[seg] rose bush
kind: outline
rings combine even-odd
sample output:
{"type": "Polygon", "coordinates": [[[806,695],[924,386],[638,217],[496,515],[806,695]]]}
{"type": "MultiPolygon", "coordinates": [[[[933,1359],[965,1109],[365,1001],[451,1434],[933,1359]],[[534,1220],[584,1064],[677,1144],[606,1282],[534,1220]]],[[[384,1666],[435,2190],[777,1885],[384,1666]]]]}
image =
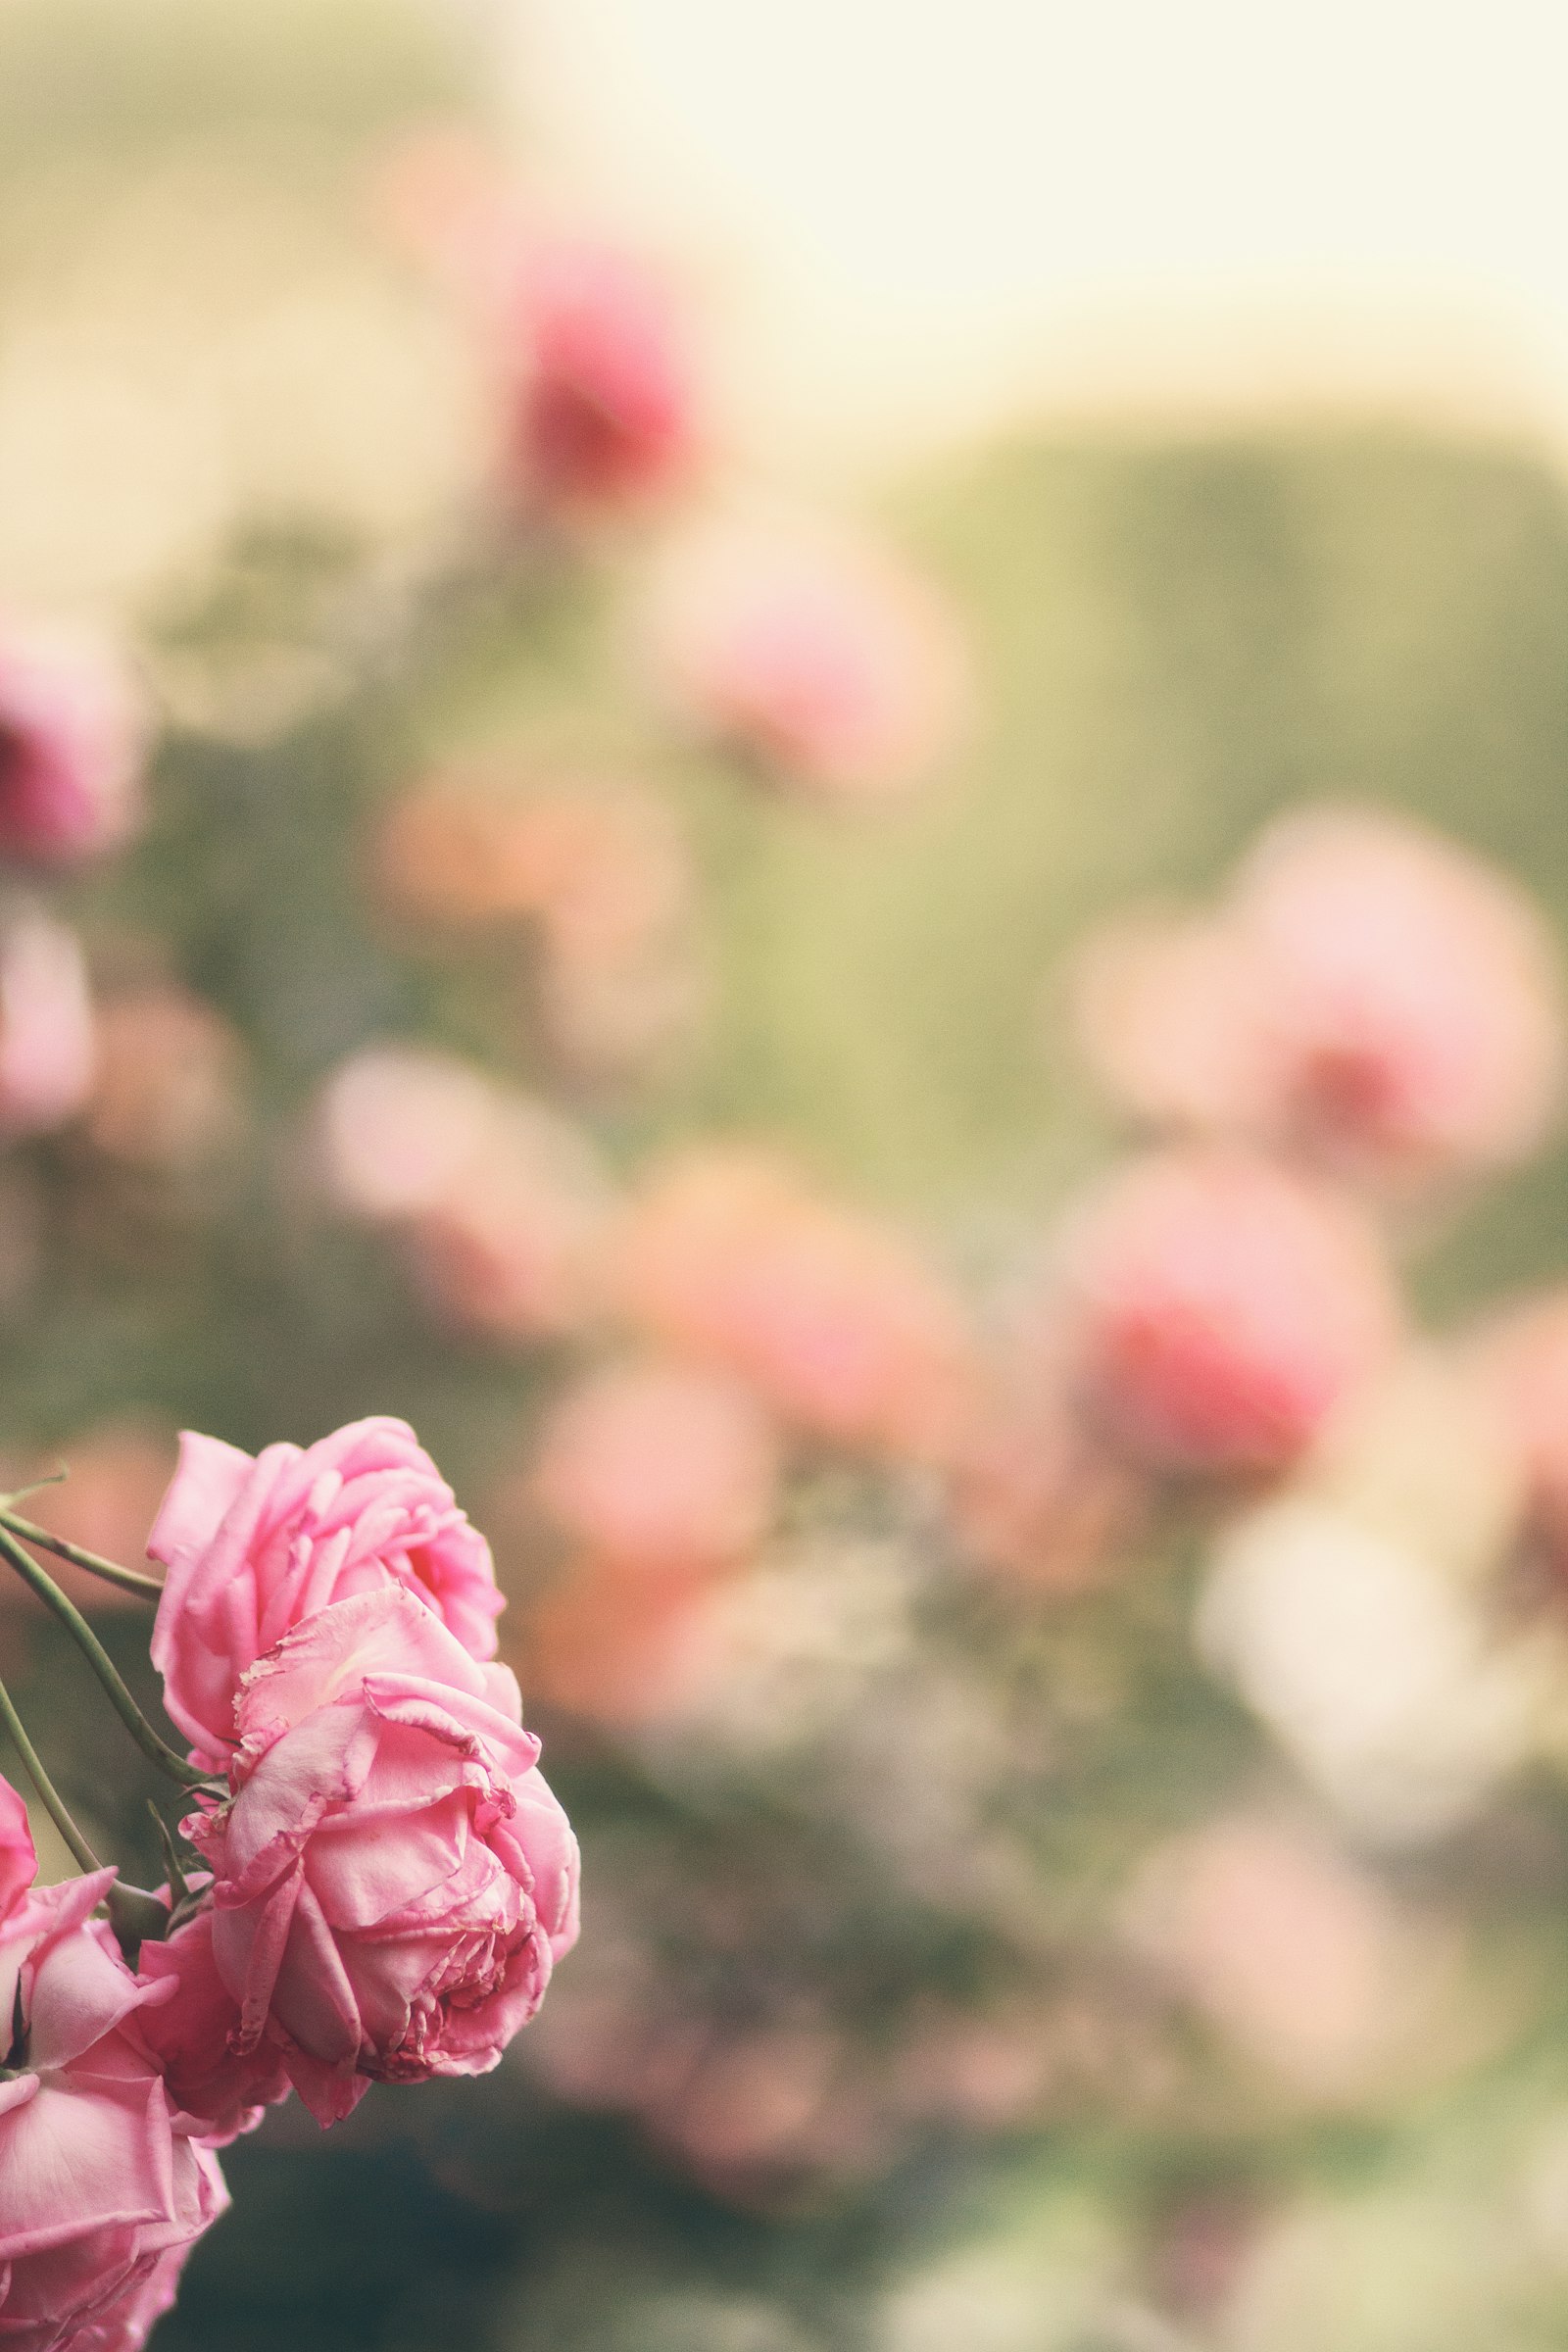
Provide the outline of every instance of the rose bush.
{"type": "Polygon", "coordinates": [[[536,1768],[540,1743],[521,1728],[518,1688],[507,1668],[477,1663],[407,1584],[388,1578],[299,1622],[244,1675],[232,1715],[236,1742],[228,1801],[194,1816],[185,1827],[212,1868],[212,1958],[238,2014],[227,2042],[240,2062],[270,2047],[321,2124],[347,2115],[370,2079],[409,2081],[488,2071],[542,1999],[554,1963],[576,1939],[578,1852],[567,1819],[536,1768]]]}
{"type": "Polygon", "coordinates": [[[140,2027],[144,2013],[166,1997],[155,1984],[133,1978],[106,1926],[91,1917],[116,1876],[110,1869],[29,1894],[35,1864],[24,1809],[14,1791],[0,1781],[0,2015],[6,2055],[0,2066],[0,2342],[11,2352],[136,2352],[156,2319],[172,2301],[179,2271],[192,2244],[228,2203],[221,2173],[193,2121],[173,2106],[140,2027]]]}
{"type": "Polygon", "coordinates": [[[494,1621],[502,1606],[488,1544],[454,1502],[453,1494],[405,1423],[379,1416],[353,1423],[307,1448],[278,1443],[255,1458],[220,1441],[191,1432],[182,1434],[179,1463],[146,1545],[168,1572],[151,1642],[152,1657],[165,1679],[165,1704],[200,1761],[225,1770],[234,1748],[235,1702],[245,1676],[277,1642],[314,1613],[350,1596],[397,1585],[433,1610],[472,1659],[495,1655],[494,1621]]]}

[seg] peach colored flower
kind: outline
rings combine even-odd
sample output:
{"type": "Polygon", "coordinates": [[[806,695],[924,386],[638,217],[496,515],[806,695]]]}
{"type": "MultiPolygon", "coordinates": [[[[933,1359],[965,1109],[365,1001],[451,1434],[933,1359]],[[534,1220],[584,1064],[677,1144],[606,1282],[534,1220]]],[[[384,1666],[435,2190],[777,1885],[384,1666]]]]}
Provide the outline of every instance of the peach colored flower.
{"type": "Polygon", "coordinates": [[[1152,1155],[1114,1174],[1069,1223],[1061,1243],[1061,1308],[1073,1375],[1092,1423],[1135,1461],[1159,1470],[1245,1474],[1282,1470],[1312,1443],[1333,1411],[1392,1355],[1400,1325],[1390,1274],[1373,1234],[1348,1204],[1259,1158],[1195,1149],[1152,1155]]]}
{"type": "Polygon", "coordinates": [[[114,1160],[173,1177],[189,1177],[210,1170],[235,1149],[244,1132],[243,1051],[234,1029],[216,1009],[176,984],[161,983],[122,992],[109,999],[98,1010],[98,1070],[84,1128],[92,1147],[114,1160]]]}
{"type": "Polygon", "coordinates": [[[966,1415],[974,1377],[970,1337],[959,1301],[911,1249],[886,1229],[818,1196],[791,1167],[759,1152],[714,1149],[693,1152],[658,1176],[628,1218],[617,1267],[620,1296],[627,1314],[667,1345],[723,1365],[747,1381],[787,1422],[833,1445],[896,1456],[929,1458],[947,1452],[966,1415]]]}
{"type": "Polygon", "coordinates": [[[778,1475],[778,1444],[768,1417],[750,1392],[719,1374],[679,1364],[644,1363],[610,1367],[590,1375],[556,1398],[539,1433],[530,1485],[537,1511],[570,1544],[593,1557],[652,1568],[720,1569],[748,1556],[770,1526],[778,1475]]]}

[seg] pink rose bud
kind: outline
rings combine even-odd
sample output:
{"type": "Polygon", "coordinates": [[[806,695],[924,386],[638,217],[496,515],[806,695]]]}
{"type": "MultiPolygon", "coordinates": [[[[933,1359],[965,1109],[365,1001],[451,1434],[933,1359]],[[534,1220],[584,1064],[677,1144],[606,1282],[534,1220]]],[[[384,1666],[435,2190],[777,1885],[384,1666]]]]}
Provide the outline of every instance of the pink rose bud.
{"type": "Polygon", "coordinates": [[[234,1704],[230,1801],[186,1825],[214,1872],[212,1952],[218,1975],[240,2011],[229,2047],[242,2060],[272,2044],[310,2109],[323,2125],[347,2115],[370,2079],[407,2082],[488,2071],[542,2001],[554,1964],[577,1938],[578,1852],[566,1816],[536,1769],[539,1741],[521,1729],[518,1688],[507,1668],[478,1664],[405,1585],[391,1583],[335,1602],[302,1621],[256,1663],[234,1704]]]}
{"type": "Polygon", "coordinates": [[[36,907],[26,908],[0,928],[0,1135],[16,1136],[50,1131],[81,1110],[90,1093],[96,1069],[96,1037],[85,965],[76,936],[36,907]]]}
{"type": "Polygon", "coordinates": [[[1062,1289],[1069,1351],[1090,1420],[1136,1461],[1160,1470],[1243,1474],[1280,1470],[1311,1444],[1335,1408],[1389,1358],[1398,1335],[1398,1314],[1387,1266],[1372,1232],[1347,1203],[1258,1158],[1196,1150],[1152,1156],[1123,1171],[1084,1207],[1063,1238],[1062,1289]]]}
{"type": "Polygon", "coordinates": [[[140,698],[120,657],[108,645],[0,618],[0,858],[46,865],[64,864],[118,847],[132,834],[140,815],[140,779],[147,721],[140,698]]]}
{"type": "Polygon", "coordinates": [[[165,1706],[201,1760],[224,1768],[233,1749],[235,1705],[242,1686],[259,1659],[305,1620],[353,1594],[401,1587],[437,1617],[468,1654],[483,1660],[496,1654],[495,1619],[502,1607],[488,1544],[468,1521],[406,1423],[376,1416],[352,1424],[308,1447],[276,1443],[255,1458],[211,1437],[182,1433],[179,1463],[147,1542],[148,1554],[168,1570],[151,1641],[151,1656],[165,1678],[165,1706]]]}
{"type": "Polygon", "coordinates": [[[562,242],[537,246],[524,260],[508,323],[508,461],[519,493],[550,511],[612,507],[669,488],[691,468],[698,440],[690,365],[665,287],[630,254],[589,244],[562,242]]]}
{"type": "Polygon", "coordinates": [[[874,1222],[820,1198],[788,1165],[757,1152],[694,1152],[658,1179],[628,1219],[619,1265],[622,1302],[631,1316],[666,1344],[721,1364],[750,1383],[781,1416],[810,1435],[849,1448],[924,1460],[948,1450],[967,1413],[973,1371],[970,1338],[959,1301],[909,1246],[874,1222]]]}
{"type": "Polygon", "coordinates": [[[647,1568],[720,1569],[743,1559],[760,1544],[771,1521],[779,1470],[777,1438],[766,1414],[751,1393],[720,1375],[675,1363],[617,1366],[592,1374],[557,1398],[540,1431],[531,1486],[536,1510],[573,1546],[596,1557],[647,1568]]]}
{"type": "Polygon", "coordinates": [[[191,2119],[173,2108],[139,2025],[161,1995],[130,1975],[107,1927],[89,1917],[116,1876],[110,1869],[28,1894],[34,1860],[19,1798],[0,1782],[0,2341],[12,2352],[135,2352],[172,2299],[189,2247],[228,2204],[221,2172],[191,2119]]]}
{"type": "Polygon", "coordinates": [[[748,528],[736,523],[698,530],[675,548],[656,588],[647,627],[652,662],[671,701],[705,732],[756,759],[778,780],[825,803],[873,804],[904,794],[952,746],[966,703],[966,663],[955,621],[928,587],[881,553],[845,537],[792,523],[748,528]]]}

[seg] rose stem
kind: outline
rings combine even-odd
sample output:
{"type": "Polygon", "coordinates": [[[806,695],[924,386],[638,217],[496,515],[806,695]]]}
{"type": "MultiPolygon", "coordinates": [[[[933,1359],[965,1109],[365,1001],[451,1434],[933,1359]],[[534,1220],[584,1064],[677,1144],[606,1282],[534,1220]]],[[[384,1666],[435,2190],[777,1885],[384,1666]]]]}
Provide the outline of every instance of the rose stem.
{"type": "Polygon", "coordinates": [[[81,1871],[93,1874],[103,1866],[74,1822],[44,1768],[28,1737],[4,1683],[0,1681],[0,1718],[38,1795],[81,1871]]]}
{"type": "Polygon", "coordinates": [[[162,1581],[141,1572],[118,1565],[19,1516],[9,1506],[16,1497],[0,1497],[0,1525],[29,1544],[139,1597],[156,1600],[162,1592],[162,1581]]]}
{"type": "Polygon", "coordinates": [[[206,1787],[212,1776],[179,1756],[146,1720],[96,1635],[52,1578],[27,1553],[0,1521],[0,1553],[69,1630],[133,1739],[152,1762],[186,1787],[206,1787]]]}

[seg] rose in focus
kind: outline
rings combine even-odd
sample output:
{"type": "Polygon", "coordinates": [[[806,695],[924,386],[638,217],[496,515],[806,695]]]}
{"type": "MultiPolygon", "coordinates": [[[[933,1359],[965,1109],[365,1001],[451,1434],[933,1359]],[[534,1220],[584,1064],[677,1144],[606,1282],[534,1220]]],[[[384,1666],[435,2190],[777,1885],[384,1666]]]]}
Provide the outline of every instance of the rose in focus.
{"type": "Polygon", "coordinates": [[[554,1964],[577,1936],[577,1846],[564,1814],[536,1768],[540,1743],[520,1727],[520,1696],[508,1669],[476,1662],[406,1585],[390,1582],[330,1604],[288,1631],[245,1678],[233,1715],[238,1743],[227,1801],[186,1825],[212,1870],[212,1953],[218,1976],[238,2008],[228,2046],[244,2062],[270,2044],[318,2122],[348,2114],[370,2079],[407,2082],[488,2071],[542,2000],[554,1964]]]}
{"type": "Polygon", "coordinates": [[[224,1770],[235,1745],[235,1703],[252,1669],[281,1639],[319,1611],[352,1595],[400,1586],[440,1618],[467,1654],[486,1659],[496,1652],[494,1621],[502,1606],[488,1545],[456,1504],[451,1491],[404,1422],[377,1416],[350,1425],[309,1447],[276,1444],[255,1458],[211,1437],[183,1433],[179,1463],[148,1541],[148,1551],[168,1572],[152,1639],[152,1657],[165,1678],[165,1705],[199,1760],[224,1770]]]}

